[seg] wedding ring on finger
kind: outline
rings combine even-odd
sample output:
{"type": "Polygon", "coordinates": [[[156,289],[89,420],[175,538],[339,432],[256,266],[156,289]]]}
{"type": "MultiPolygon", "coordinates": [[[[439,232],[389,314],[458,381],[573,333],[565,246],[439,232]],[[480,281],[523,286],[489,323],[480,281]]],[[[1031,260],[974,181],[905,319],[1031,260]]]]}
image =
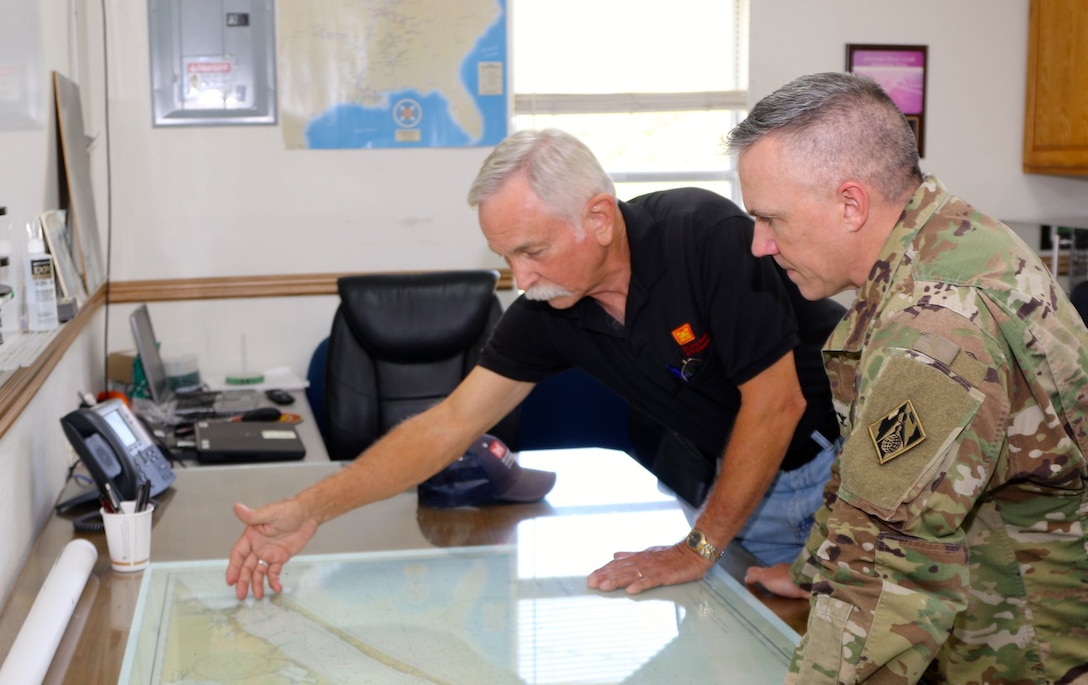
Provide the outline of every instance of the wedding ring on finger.
{"type": "Polygon", "coordinates": [[[268,562],[264,560],[258,560],[258,565],[267,568],[268,566],[268,562]]]}

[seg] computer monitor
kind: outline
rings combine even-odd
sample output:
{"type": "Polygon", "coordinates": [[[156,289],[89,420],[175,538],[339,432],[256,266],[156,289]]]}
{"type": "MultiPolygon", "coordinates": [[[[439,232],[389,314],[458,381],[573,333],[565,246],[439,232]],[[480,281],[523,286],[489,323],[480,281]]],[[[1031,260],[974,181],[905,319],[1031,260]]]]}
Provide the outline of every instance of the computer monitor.
{"type": "Polygon", "coordinates": [[[134,339],[152,400],[155,404],[164,407],[172,400],[174,396],[158,346],[146,304],[141,304],[130,316],[130,322],[134,339]]]}

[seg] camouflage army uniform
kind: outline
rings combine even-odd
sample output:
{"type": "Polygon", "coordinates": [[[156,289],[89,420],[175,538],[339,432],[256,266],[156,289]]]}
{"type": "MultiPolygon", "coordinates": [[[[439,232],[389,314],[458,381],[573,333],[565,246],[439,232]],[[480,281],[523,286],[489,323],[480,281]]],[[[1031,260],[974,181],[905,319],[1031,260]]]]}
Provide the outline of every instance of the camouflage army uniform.
{"type": "Polygon", "coordinates": [[[825,346],[825,359],[846,441],[805,552],[791,569],[798,584],[814,588],[808,629],[794,657],[788,683],[1025,683],[1088,683],[1088,499],[1086,495],[1088,440],[1088,330],[1039,259],[1005,227],[948,193],[935,177],[927,177],[907,206],[854,305],[825,346]]]}

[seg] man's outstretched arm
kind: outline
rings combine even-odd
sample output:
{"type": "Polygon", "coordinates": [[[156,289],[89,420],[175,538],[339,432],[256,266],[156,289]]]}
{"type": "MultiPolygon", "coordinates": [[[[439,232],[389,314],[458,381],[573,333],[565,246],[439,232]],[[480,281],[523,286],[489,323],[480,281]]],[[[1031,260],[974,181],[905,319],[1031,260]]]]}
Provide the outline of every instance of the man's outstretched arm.
{"type": "Polygon", "coordinates": [[[243,600],[251,589],[257,599],[263,597],[265,580],[277,592],[282,589],[279,578],[284,564],[307,544],[322,523],[358,507],[394,496],[430,477],[461,456],[472,441],[488,430],[519,404],[534,386],[530,383],[514,381],[477,366],[450,396],[432,408],[403,422],[385,435],[345,468],[287,499],[254,510],[237,503],[234,513],[247,526],[232,549],[226,575],[227,584],[235,586],[238,598],[243,600]]]}

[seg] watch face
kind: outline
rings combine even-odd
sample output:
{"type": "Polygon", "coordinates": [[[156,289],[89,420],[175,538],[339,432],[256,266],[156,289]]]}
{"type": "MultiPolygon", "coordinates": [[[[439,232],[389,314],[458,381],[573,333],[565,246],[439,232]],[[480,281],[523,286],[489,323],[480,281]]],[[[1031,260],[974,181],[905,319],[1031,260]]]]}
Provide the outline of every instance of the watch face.
{"type": "Polygon", "coordinates": [[[687,537],[687,545],[692,549],[698,549],[703,542],[703,537],[702,533],[696,530],[692,530],[687,537]]]}

